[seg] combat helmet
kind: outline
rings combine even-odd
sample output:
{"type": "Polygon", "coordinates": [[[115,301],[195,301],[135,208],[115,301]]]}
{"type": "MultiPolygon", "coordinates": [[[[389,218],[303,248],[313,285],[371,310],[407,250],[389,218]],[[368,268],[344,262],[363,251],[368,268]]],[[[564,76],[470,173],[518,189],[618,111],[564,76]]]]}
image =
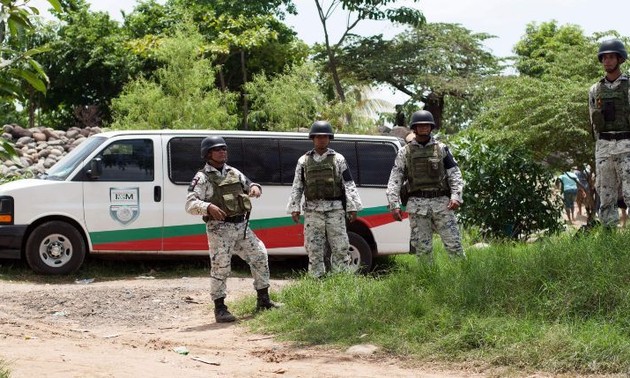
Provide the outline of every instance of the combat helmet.
{"type": "Polygon", "coordinates": [[[217,147],[224,146],[228,147],[223,137],[217,136],[210,136],[205,138],[204,138],[201,143],[201,158],[205,160],[208,153],[212,148],[217,147]]]}
{"type": "Polygon", "coordinates": [[[431,124],[431,130],[435,129],[436,125],[433,116],[430,111],[423,110],[419,110],[412,114],[409,127],[413,130],[415,125],[420,124],[431,124]]]}
{"type": "Polygon", "coordinates": [[[603,55],[607,53],[615,53],[619,55],[623,60],[623,61],[627,60],[628,55],[624,45],[619,39],[609,39],[601,42],[598,53],[598,60],[602,63],[603,55]]]}
{"type": "Polygon", "coordinates": [[[312,139],[317,135],[327,135],[330,137],[330,141],[334,139],[334,133],[332,127],[328,121],[315,121],[311,126],[309,133],[309,138],[312,139]]]}

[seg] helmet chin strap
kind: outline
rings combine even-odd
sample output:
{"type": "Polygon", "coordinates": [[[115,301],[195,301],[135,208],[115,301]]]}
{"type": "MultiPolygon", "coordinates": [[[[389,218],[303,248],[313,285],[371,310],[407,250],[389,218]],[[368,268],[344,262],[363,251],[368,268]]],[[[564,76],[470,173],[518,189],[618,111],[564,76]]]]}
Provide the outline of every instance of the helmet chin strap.
{"type": "MultiPolygon", "coordinates": [[[[210,157],[209,156],[206,160],[209,164],[216,168],[219,168],[224,166],[225,162],[220,162],[215,160],[210,157]]],[[[211,157],[211,154],[210,155],[211,157]]]]}

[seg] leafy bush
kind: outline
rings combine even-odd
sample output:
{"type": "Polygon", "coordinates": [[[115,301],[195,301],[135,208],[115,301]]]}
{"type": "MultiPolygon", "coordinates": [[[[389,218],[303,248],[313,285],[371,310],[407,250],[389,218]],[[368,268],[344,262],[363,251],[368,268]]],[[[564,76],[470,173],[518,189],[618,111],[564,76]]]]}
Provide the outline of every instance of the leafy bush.
{"type": "Polygon", "coordinates": [[[562,208],[561,198],[555,194],[553,174],[549,169],[533,160],[531,153],[522,147],[510,147],[503,145],[488,145],[482,142],[472,134],[463,137],[454,145],[453,152],[461,167],[466,183],[464,194],[464,202],[460,214],[462,224],[467,227],[478,227],[483,236],[498,239],[510,238],[523,240],[536,233],[543,232],[550,234],[562,230],[563,226],[561,214],[562,208]]]}
{"type": "Polygon", "coordinates": [[[182,23],[181,28],[174,37],[163,39],[154,53],[158,61],[162,63],[152,78],[141,77],[127,84],[119,97],[112,100],[113,119],[112,129],[159,129],[163,128],[176,129],[235,129],[238,125],[237,118],[234,114],[236,101],[235,93],[222,92],[215,88],[214,82],[215,72],[209,59],[203,56],[203,38],[190,24],[182,23]]]}

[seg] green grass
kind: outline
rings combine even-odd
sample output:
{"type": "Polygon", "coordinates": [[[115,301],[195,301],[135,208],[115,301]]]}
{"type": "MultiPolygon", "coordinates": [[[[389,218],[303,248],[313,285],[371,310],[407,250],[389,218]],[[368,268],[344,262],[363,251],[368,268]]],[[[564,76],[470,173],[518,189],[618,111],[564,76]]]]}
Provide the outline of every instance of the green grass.
{"type": "Polygon", "coordinates": [[[396,256],[386,268],[371,276],[337,275],[318,280],[305,276],[273,296],[286,304],[283,308],[256,316],[249,324],[257,331],[273,333],[282,339],[308,344],[330,344],[346,346],[358,343],[374,343],[392,354],[406,356],[420,361],[481,362],[489,366],[539,370],[555,373],[604,374],[629,372],[630,365],[630,233],[600,233],[578,238],[567,235],[530,244],[503,244],[484,249],[467,248],[467,260],[450,261],[441,248],[437,248],[436,263],[432,265],[421,264],[411,255],[396,256]]]}
{"type": "Polygon", "coordinates": [[[10,370],[7,362],[1,359],[0,360],[0,378],[9,378],[10,376],[10,370]]]}

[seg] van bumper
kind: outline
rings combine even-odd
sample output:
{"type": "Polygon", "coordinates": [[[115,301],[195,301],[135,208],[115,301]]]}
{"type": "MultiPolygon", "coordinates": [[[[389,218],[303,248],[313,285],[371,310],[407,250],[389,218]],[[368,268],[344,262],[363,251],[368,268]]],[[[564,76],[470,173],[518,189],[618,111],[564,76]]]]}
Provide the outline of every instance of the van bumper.
{"type": "Polygon", "coordinates": [[[19,259],[21,258],[21,249],[22,243],[27,227],[26,225],[7,225],[5,226],[0,226],[0,258],[19,259]]]}

